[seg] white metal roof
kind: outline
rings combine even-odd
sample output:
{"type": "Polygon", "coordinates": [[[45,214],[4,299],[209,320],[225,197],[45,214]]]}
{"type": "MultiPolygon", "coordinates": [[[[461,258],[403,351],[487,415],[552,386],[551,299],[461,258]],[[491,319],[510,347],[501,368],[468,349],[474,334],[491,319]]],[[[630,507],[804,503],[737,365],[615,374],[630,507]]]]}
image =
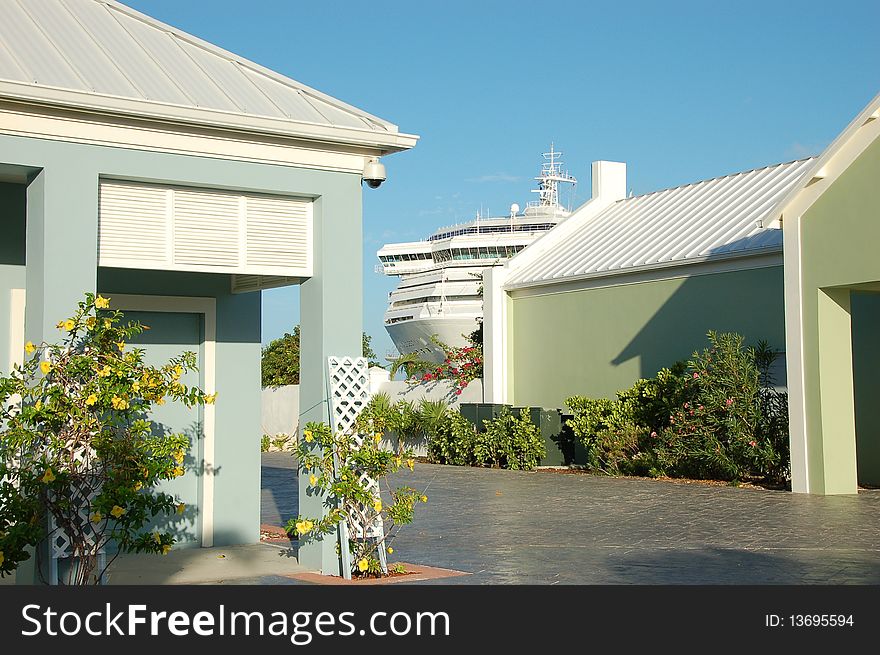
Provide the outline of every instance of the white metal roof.
{"type": "Polygon", "coordinates": [[[275,131],[327,136],[336,129],[393,142],[400,136],[394,125],[136,11],[113,0],[0,0],[0,96],[179,119],[198,118],[201,122],[234,124],[248,117],[268,120],[263,124],[251,120],[246,126],[273,127],[275,131]]]}
{"type": "Polygon", "coordinates": [[[578,211],[560,225],[566,225],[563,237],[554,242],[554,233],[562,234],[559,226],[511,260],[505,288],[511,289],[536,286],[580,278],[598,277],[683,263],[701,262],[747,255],[782,251],[782,233],[780,229],[762,227],[761,223],[811,167],[811,158],[753,170],[619,200],[596,215],[585,217],[580,225],[571,226],[571,221],[579,221],[578,211]]]}

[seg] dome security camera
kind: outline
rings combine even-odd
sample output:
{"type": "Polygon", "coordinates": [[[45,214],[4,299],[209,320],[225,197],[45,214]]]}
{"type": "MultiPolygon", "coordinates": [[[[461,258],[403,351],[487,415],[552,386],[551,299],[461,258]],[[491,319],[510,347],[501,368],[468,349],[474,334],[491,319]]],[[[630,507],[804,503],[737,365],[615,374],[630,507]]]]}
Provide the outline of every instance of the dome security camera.
{"type": "Polygon", "coordinates": [[[378,188],[386,179],[386,173],[384,165],[379,162],[378,159],[372,158],[365,165],[363,173],[363,179],[370,188],[378,188]]]}

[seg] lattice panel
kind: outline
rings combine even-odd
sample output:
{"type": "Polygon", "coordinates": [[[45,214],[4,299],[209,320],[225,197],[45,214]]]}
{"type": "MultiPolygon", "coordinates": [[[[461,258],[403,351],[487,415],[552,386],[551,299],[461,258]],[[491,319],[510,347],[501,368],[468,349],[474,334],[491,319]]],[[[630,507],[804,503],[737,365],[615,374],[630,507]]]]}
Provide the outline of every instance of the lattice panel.
{"type": "MultiPolygon", "coordinates": [[[[70,497],[76,510],[72,520],[84,537],[86,543],[85,552],[74,552],[72,548],[72,538],[56,522],[53,516],[49,514],[50,584],[60,584],[58,560],[86,556],[98,556],[99,570],[103,569],[105,553],[104,544],[99,542],[99,537],[91,520],[91,509],[93,501],[100,493],[100,487],[84,481],[79,487],[72,488],[70,497]]],[[[80,444],[70,444],[72,465],[81,470],[90,470],[94,459],[94,452],[80,444]]]]}
{"type": "MultiPolygon", "coordinates": [[[[363,443],[364,435],[354,432],[357,417],[369,401],[370,397],[368,365],[367,359],[362,357],[328,357],[328,371],[329,375],[331,427],[335,433],[353,433],[353,439],[358,447],[363,443]]],[[[380,515],[368,525],[364,525],[352,512],[347,512],[349,532],[352,538],[359,539],[375,538],[380,539],[384,536],[384,527],[380,515]]],[[[376,499],[380,499],[380,489],[377,481],[362,473],[360,480],[376,499]]]]}

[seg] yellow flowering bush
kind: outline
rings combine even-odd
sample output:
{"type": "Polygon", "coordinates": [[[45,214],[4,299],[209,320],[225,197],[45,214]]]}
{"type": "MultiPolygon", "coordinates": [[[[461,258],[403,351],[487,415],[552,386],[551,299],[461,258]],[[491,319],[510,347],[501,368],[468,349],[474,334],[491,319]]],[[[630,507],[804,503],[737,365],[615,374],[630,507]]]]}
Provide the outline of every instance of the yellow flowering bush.
{"type": "Polygon", "coordinates": [[[125,342],[147,328],[136,322],[124,322],[122,313],[110,309],[110,299],[88,293],[73,316],[58,322],[63,336],[58,344],[26,342],[24,363],[0,379],[0,576],[5,576],[30,556],[27,550],[50,538],[48,517],[69,537],[76,561],[67,574],[67,584],[87,584],[99,581],[103,572],[97,570],[97,552],[113,541],[119,552],[167,553],[176,540],[171,532],[147,531],[146,526],[160,517],[182,513],[184,505],[168,494],[155,492],[155,484],[184,474],[183,458],[191,443],[184,434],[155,434],[149,419],[151,408],[168,400],[193,406],[214,400],[200,389],[182,385],[178,380],[184,372],[195,368],[195,353],[183,353],[160,368],[146,365],[142,349],[123,347],[125,342]]]}
{"type": "Polygon", "coordinates": [[[327,425],[320,423],[308,423],[303,433],[303,438],[294,450],[299,462],[300,475],[306,475],[315,493],[322,494],[330,511],[321,519],[299,516],[289,520],[286,528],[288,532],[297,535],[301,543],[337,535],[341,523],[347,520],[352,568],[352,576],[379,576],[383,574],[379,559],[380,549],[390,554],[394,552],[391,544],[401,526],[413,523],[416,503],[427,502],[427,496],[406,485],[392,489],[388,477],[406,466],[411,470],[414,466],[414,454],[410,451],[390,451],[380,447],[381,435],[371,434],[359,441],[353,432],[334,434],[327,425]],[[373,525],[378,518],[382,520],[383,529],[381,537],[366,539],[357,538],[356,525],[373,525]],[[363,474],[379,482],[390,502],[383,502],[362,479],[363,474]]]}

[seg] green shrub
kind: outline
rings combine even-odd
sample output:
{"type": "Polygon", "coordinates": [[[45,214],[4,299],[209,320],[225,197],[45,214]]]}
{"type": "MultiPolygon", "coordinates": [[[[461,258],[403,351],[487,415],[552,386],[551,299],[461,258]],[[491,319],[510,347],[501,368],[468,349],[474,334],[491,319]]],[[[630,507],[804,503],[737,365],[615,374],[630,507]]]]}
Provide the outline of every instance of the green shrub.
{"type": "Polygon", "coordinates": [[[533,470],[546,454],[543,440],[538,427],[531,422],[528,409],[521,410],[519,416],[512,415],[505,408],[499,416],[483,422],[485,430],[478,432],[473,424],[456,411],[448,411],[437,424],[436,431],[429,437],[428,450],[430,459],[436,463],[504,468],[515,470],[533,470]]]}
{"type": "Polygon", "coordinates": [[[271,439],[269,435],[265,434],[261,436],[261,452],[268,452],[270,449],[271,439]]]}
{"type": "Polygon", "coordinates": [[[789,473],[787,396],[773,387],[769,372],[776,355],[763,341],[757,348],[745,348],[743,337],[737,334],[708,332],[710,347],[694,354],[691,360],[660,371],[656,378],[639,380],[632,388],[619,392],[616,400],[571,397],[566,402],[575,416],[566,423],[587,450],[587,469],[607,474],[661,475],[728,480],[759,477],[774,483],[784,483],[789,473]]]}
{"type": "Polygon", "coordinates": [[[435,463],[457,465],[472,465],[474,461],[474,446],[476,439],[476,427],[458,412],[450,410],[437,423],[435,432],[428,437],[428,452],[430,460],[435,463]]]}
{"type": "Polygon", "coordinates": [[[499,415],[492,419],[484,421],[485,429],[477,434],[473,448],[474,461],[477,465],[515,470],[533,470],[546,454],[543,439],[537,426],[532,423],[528,408],[521,409],[519,417],[511,414],[505,407],[499,415]]]}

